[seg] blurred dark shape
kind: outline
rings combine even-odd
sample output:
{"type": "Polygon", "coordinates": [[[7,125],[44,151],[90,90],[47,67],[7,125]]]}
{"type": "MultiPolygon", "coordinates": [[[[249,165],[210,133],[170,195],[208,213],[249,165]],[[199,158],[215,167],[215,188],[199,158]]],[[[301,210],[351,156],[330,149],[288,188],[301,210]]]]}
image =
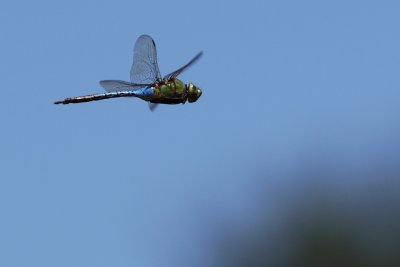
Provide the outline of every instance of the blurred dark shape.
{"type": "MultiPolygon", "coordinates": [[[[310,168],[303,172],[287,177],[273,177],[273,182],[263,186],[263,205],[260,205],[263,215],[255,224],[244,229],[231,229],[222,232],[222,244],[219,252],[220,260],[218,266],[253,267],[279,266],[302,267],[400,267],[400,167],[388,169],[386,165],[385,168],[376,168],[367,172],[346,174],[335,171],[335,168],[310,168]],[[281,183],[276,181],[282,178],[281,183]]],[[[263,181],[272,178],[268,173],[261,177],[263,181]]]]}

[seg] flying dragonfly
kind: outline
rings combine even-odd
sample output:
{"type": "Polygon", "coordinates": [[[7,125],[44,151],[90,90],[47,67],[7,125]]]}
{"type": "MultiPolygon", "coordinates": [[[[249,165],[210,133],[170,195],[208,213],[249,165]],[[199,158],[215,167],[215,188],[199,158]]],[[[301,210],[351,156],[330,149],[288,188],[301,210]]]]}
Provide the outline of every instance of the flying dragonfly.
{"type": "Polygon", "coordinates": [[[118,80],[104,80],[100,81],[100,85],[105,89],[106,93],[88,95],[66,98],[66,99],[54,102],[54,104],[64,104],[88,102],[120,97],[135,97],[147,101],[152,111],[158,104],[183,104],[187,101],[190,103],[196,102],[202,94],[202,90],[192,83],[185,84],[177,78],[180,74],[194,64],[202,55],[201,51],[191,60],[187,64],[163,77],[161,75],[158,67],[156,46],[154,40],[148,35],[141,35],[136,41],[134,48],[133,63],[130,72],[130,82],[118,80]]]}

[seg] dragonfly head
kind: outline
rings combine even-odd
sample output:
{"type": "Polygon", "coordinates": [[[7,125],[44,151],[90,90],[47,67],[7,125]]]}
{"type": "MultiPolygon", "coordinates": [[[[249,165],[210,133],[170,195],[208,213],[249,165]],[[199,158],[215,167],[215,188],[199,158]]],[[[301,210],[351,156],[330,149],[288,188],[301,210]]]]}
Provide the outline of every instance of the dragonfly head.
{"type": "Polygon", "coordinates": [[[188,98],[188,102],[191,103],[196,102],[198,98],[202,95],[202,93],[201,89],[194,85],[195,84],[190,83],[186,86],[188,86],[188,92],[187,96],[188,98]]]}

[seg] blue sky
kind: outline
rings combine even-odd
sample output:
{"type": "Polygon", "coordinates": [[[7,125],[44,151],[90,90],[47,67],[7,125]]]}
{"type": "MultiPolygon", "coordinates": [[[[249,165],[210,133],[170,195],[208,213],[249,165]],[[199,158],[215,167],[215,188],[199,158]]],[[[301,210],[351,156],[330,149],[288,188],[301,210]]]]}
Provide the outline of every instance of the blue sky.
{"type": "Polygon", "coordinates": [[[237,2],[223,1],[44,1],[4,1],[0,8],[1,50],[0,72],[3,89],[0,100],[1,127],[0,174],[0,266],[211,266],[213,254],[213,231],[226,224],[241,224],[254,215],[261,204],[252,198],[252,189],[258,185],[250,177],[254,169],[273,168],[295,168],[318,157],[336,161],[347,168],[362,170],[387,150],[392,142],[398,142],[399,127],[400,17],[400,4],[395,1],[254,1],[237,2]],[[134,41],[143,33],[151,35],[157,44],[160,69],[163,75],[183,65],[199,51],[205,52],[203,58],[179,78],[202,87],[203,95],[195,104],[159,107],[153,114],[144,102],[134,99],[119,99],[77,105],[57,106],[51,103],[66,97],[102,92],[98,81],[104,79],[128,80],[134,41]]]}

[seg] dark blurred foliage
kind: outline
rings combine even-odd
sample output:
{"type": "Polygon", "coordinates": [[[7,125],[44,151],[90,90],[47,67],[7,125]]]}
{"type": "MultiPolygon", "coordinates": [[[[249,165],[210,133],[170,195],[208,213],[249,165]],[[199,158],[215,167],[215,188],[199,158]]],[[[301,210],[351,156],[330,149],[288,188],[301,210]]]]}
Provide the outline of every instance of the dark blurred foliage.
{"type": "Polygon", "coordinates": [[[347,172],[343,169],[337,168],[316,167],[315,165],[297,173],[273,175],[268,170],[260,175],[262,181],[270,180],[260,190],[260,209],[262,214],[254,224],[245,227],[221,231],[217,266],[246,267],[286,266],[307,267],[395,267],[400,265],[400,166],[383,164],[360,172],[347,172]],[[283,182],[275,182],[280,178],[283,182]]]}

